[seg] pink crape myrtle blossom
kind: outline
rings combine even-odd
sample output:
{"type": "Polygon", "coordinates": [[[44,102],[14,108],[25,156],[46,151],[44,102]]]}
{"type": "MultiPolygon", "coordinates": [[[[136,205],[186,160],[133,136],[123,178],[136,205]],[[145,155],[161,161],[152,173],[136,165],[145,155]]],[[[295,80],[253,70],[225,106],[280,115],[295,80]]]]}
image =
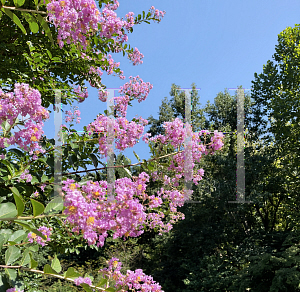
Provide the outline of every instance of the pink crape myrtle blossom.
{"type": "MultiPolygon", "coordinates": [[[[200,133],[194,133],[190,131],[185,130],[183,122],[178,118],[171,122],[165,122],[163,126],[165,129],[165,135],[158,135],[149,139],[150,141],[155,142],[159,142],[163,144],[170,142],[172,146],[176,149],[184,144],[186,137],[191,137],[191,140],[188,151],[189,151],[192,159],[193,160],[188,162],[193,170],[195,160],[197,160],[199,163],[203,152],[206,156],[210,151],[213,155],[215,150],[219,150],[224,144],[222,140],[224,136],[223,133],[220,133],[217,131],[214,132],[214,137],[211,138],[211,145],[209,145],[209,151],[204,145],[200,143],[200,137],[202,134],[205,135],[209,132],[206,130],[200,131],[200,133]]],[[[169,171],[174,171],[177,173],[173,179],[172,178],[172,183],[175,187],[179,185],[179,179],[183,176],[186,164],[185,163],[185,155],[184,151],[176,154],[172,156],[170,165],[168,168],[169,171]]],[[[193,179],[194,184],[198,184],[198,181],[202,179],[202,171],[196,175],[190,176],[192,174],[188,174],[186,178],[187,181],[193,179]]],[[[154,180],[158,179],[157,174],[154,174],[154,180]]]]}
{"type": "Polygon", "coordinates": [[[147,83],[142,80],[139,76],[134,77],[130,76],[130,78],[129,76],[130,82],[125,83],[118,92],[122,94],[130,96],[131,97],[137,98],[139,103],[147,98],[151,89],[153,88],[153,85],[148,82],[147,83]]]}
{"type": "Polygon", "coordinates": [[[20,83],[15,84],[14,92],[4,93],[0,88],[0,123],[7,122],[10,126],[9,130],[14,129],[16,125],[20,130],[15,132],[11,137],[0,137],[0,148],[5,148],[5,142],[9,145],[17,144],[26,151],[31,150],[29,155],[32,155],[34,149],[38,152],[44,153],[45,151],[38,143],[44,132],[42,129],[43,125],[43,120],[49,119],[49,113],[45,108],[41,106],[41,96],[38,90],[30,88],[28,84],[20,83]],[[22,125],[17,120],[21,115],[24,128],[20,129],[19,125],[22,125]],[[28,119],[24,121],[24,118],[29,115],[28,119]]]}
{"type": "Polygon", "coordinates": [[[53,230],[52,227],[49,228],[45,226],[41,226],[38,230],[39,231],[46,236],[47,239],[45,240],[39,236],[32,232],[31,232],[28,234],[29,242],[32,243],[35,241],[42,246],[45,246],[45,242],[47,241],[51,241],[50,237],[52,233],[50,232],[53,230]]]}
{"type": "Polygon", "coordinates": [[[143,54],[139,52],[139,51],[135,46],[135,51],[134,49],[133,53],[132,53],[128,55],[128,59],[133,62],[133,66],[134,65],[142,64],[144,62],[141,60],[144,56],[143,54]]]}
{"type": "Polygon", "coordinates": [[[58,42],[61,49],[64,45],[65,40],[68,44],[73,43],[80,43],[85,50],[87,46],[86,34],[94,34],[98,29],[98,24],[101,19],[99,11],[94,0],[62,0],[64,1],[56,0],[51,0],[47,6],[48,15],[49,21],[52,21],[55,27],[58,28],[58,42]]]}
{"type": "Polygon", "coordinates": [[[166,13],[166,11],[160,11],[153,6],[151,6],[150,10],[149,10],[151,14],[152,15],[150,16],[155,18],[155,21],[160,22],[166,13]]]}
{"type": "Polygon", "coordinates": [[[82,87],[78,85],[78,87],[76,88],[74,88],[74,92],[77,94],[78,98],[78,102],[80,102],[80,103],[84,101],[88,96],[88,92],[86,88],[84,89],[80,88],[82,87]]]}
{"type": "MultiPolygon", "coordinates": [[[[114,120],[114,132],[116,136],[115,144],[117,149],[123,150],[129,147],[133,147],[141,137],[144,130],[144,126],[147,125],[148,121],[140,118],[139,123],[133,122],[135,121],[128,122],[128,120],[122,117],[120,117],[114,120]]],[[[108,146],[107,139],[107,131],[108,125],[112,121],[106,116],[102,115],[98,115],[95,121],[87,126],[87,131],[90,136],[93,132],[100,133],[104,133],[99,139],[99,151],[102,156],[103,157],[107,155],[108,146]]]]}
{"type": "MultiPolygon", "coordinates": [[[[130,81],[126,83],[120,88],[119,92],[121,95],[117,97],[114,97],[115,105],[115,109],[117,113],[118,116],[125,117],[126,115],[127,109],[129,102],[135,98],[138,99],[139,103],[144,100],[146,99],[150,92],[150,91],[153,87],[153,85],[148,82],[144,82],[139,76],[133,77],[131,76],[129,77],[130,81]]],[[[98,93],[100,101],[106,102],[108,97],[108,92],[103,89],[100,89],[98,93]]]]}
{"type": "MultiPolygon", "coordinates": [[[[109,263],[109,268],[104,268],[99,271],[102,274],[107,277],[112,278],[116,281],[115,287],[121,286],[123,289],[127,286],[131,291],[152,292],[164,292],[159,284],[155,282],[151,276],[145,275],[141,269],[138,269],[134,271],[128,270],[127,271],[126,275],[124,275],[120,272],[122,263],[120,262],[118,258],[113,257],[113,258],[109,260],[108,265],[109,263]]],[[[120,291],[125,291],[124,289],[120,291]]]]}
{"type": "MultiPolygon", "coordinates": [[[[71,179],[63,181],[64,185],[62,189],[65,192],[64,197],[64,206],[67,208],[63,211],[67,216],[66,221],[73,227],[72,232],[79,233],[81,229],[83,236],[87,241],[89,245],[95,244],[98,240],[97,246],[103,246],[105,239],[108,235],[107,231],[111,230],[114,231],[113,238],[124,237],[136,237],[142,234],[146,226],[153,228],[159,227],[160,232],[168,232],[172,227],[171,223],[164,224],[161,219],[165,217],[162,211],[158,212],[147,213],[144,211],[158,208],[163,202],[159,191],[157,196],[149,196],[145,193],[146,189],[146,184],[149,180],[149,176],[143,172],[133,181],[128,178],[119,179],[115,181],[115,190],[116,194],[113,201],[106,200],[107,188],[107,181],[94,182],[90,181],[81,187],[71,179]],[[146,208],[145,201],[148,201],[149,208],[146,208]]],[[[170,205],[172,209],[171,220],[178,218],[182,218],[183,214],[177,211],[176,207],[183,204],[183,195],[178,192],[171,192],[166,199],[174,200],[170,205]]]]}
{"type": "Polygon", "coordinates": [[[66,115],[67,115],[65,118],[65,122],[72,122],[76,117],[76,123],[80,123],[80,118],[81,120],[80,116],[81,112],[78,109],[78,107],[74,107],[73,110],[74,110],[73,114],[72,111],[66,111],[66,115]]]}
{"type": "Polygon", "coordinates": [[[21,180],[26,180],[27,184],[29,182],[31,182],[32,178],[31,174],[29,174],[29,170],[27,168],[20,176],[20,178],[18,180],[19,183],[21,180]]]}

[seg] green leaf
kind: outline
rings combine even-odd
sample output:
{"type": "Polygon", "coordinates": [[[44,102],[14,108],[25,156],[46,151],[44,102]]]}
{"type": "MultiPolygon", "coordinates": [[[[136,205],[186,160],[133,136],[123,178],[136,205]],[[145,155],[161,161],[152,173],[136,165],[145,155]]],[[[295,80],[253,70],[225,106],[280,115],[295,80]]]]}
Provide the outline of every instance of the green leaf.
{"type": "Polygon", "coordinates": [[[97,283],[96,287],[100,287],[107,284],[108,281],[109,280],[104,278],[99,281],[101,282],[98,282],[98,285],[97,283]]]}
{"type": "Polygon", "coordinates": [[[33,199],[30,199],[33,207],[33,216],[35,217],[43,213],[45,208],[44,209],[44,205],[41,203],[33,199]]]}
{"type": "Polygon", "coordinates": [[[32,245],[34,246],[29,246],[28,248],[29,250],[34,252],[38,252],[39,248],[39,245],[32,245]]]}
{"type": "Polygon", "coordinates": [[[14,168],[10,162],[5,160],[1,160],[1,163],[7,166],[7,168],[9,171],[12,177],[15,173],[15,172],[14,168]]]}
{"type": "Polygon", "coordinates": [[[47,264],[45,265],[43,270],[45,274],[52,274],[57,275],[58,273],[49,265],[47,264]]]}
{"type": "Polygon", "coordinates": [[[63,208],[63,198],[61,197],[56,197],[50,201],[46,207],[44,212],[45,214],[49,214],[61,211],[63,208]]]}
{"type": "Polygon", "coordinates": [[[25,231],[23,230],[18,230],[14,232],[8,239],[8,241],[14,241],[15,243],[19,243],[26,238],[27,235],[25,231]]]}
{"type": "Polygon", "coordinates": [[[153,161],[149,163],[148,168],[151,172],[154,168],[155,166],[155,165],[153,161]]]}
{"type": "Polygon", "coordinates": [[[19,258],[20,254],[20,249],[18,247],[14,246],[11,246],[6,250],[5,255],[5,263],[6,265],[10,265],[12,264],[19,258]]]}
{"type": "Polygon", "coordinates": [[[36,176],[32,176],[31,183],[31,184],[35,184],[40,182],[39,181],[36,176]]]}
{"type": "Polygon", "coordinates": [[[52,268],[58,273],[60,273],[62,269],[60,263],[60,262],[57,257],[55,253],[55,256],[53,260],[52,259],[51,268],[52,268]]]}
{"type": "Polygon", "coordinates": [[[49,180],[49,179],[44,173],[41,179],[42,184],[43,183],[49,180]]]}
{"type": "Polygon", "coordinates": [[[5,272],[8,276],[8,277],[11,281],[15,281],[17,276],[17,270],[13,269],[9,269],[5,268],[5,272]]]}
{"type": "Polygon", "coordinates": [[[23,254],[23,256],[19,263],[19,265],[24,266],[30,263],[30,250],[28,249],[27,248],[23,254]]]}
{"type": "Polygon", "coordinates": [[[77,278],[81,276],[81,274],[76,271],[75,270],[73,267],[70,267],[64,274],[64,278],[68,278],[72,279],[77,278]]]}
{"type": "Polygon", "coordinates": [[[131,173],[127,168],[124,168],[124,169],[128,175],[132,178],[132,174],[131,173]]]}
{"type": "Polygon", "coordinates": [[[26,0],[17,0],[17,4],[19,8],[20,7],[24,5],[25,1],[26,0]]]}
{"type": "Polygon", "coordinates": [[[110,287],[106,289],[105,290],[105,291],[110,292],[114,292],[117,290],[114,288],[110,287]]]}
{"type": "Polygon", "coordinates": [[[6,237],[6,239],[12,234],[12,230],[8,229],[2,229],[0,230],[0,234],[1,234],[6,237]]]}
{"type": "Polygon", "coordinates": [[[2,234],[0,234],[0,252],[3,246],[7,240],[6,236],[5,236],[2,234]]]}
{"type": "Polygon", "coordinates": [[[10,188],[13,193],[13,194],[17,208],[17,216],[21,216],[25,208],[25,205],[21,195],[19,193],[18,189],[14,187],[10,187],[10,188]]]}
{"type": "Polygon", "coordinates": [[[134,150],[133,152],[138,161],[140,162],[140,158],[139,157],[134,150]]]}
{"type": "Polygon", "coordinates": [[[7,120],[6,120],[2,123],[1,127],[2,125],[2,129],[6,132],[10,130],[9,129],[11,128],[11,126],[7,120]]]}
{"type": "Polygon", "coordinates": [[[52,34],[48,25],[43,17],[39,14],[37,14],[36,17],[38,19],[46,33],[52,44],[53,46],[54,44],[54,43],[53,39],[52,34]]]}
{"type": "Polygon", "coordinates": [[[36,33],[39,31],[39,26],[37,22],[32,21],[28,23],[30,24],[29,25],[31,32],[35,34],[36,33]]]}
{"type": "Polygon", "coordinates": [[[27,34],[27,33],[19,18],[13,13],[9,10],[5,8],[2,8],[2,12],[3,10],[7,16],[8,15],[14,22],[22,31],[26,36],[27,34]]]}
{"type": "Polygon", "coordinates": [[[34,260],[31,252],[29,253],[30,257],[30,264],[29,265],[30,269],[34,269],[38,266],[38,262],[34,260]]]}
{"type": "Polygon", "coordinates": [[[88,292],[93,292],[93,291],[89,285],[85,283],[81,283],[80,286],[83,287],[84,290],[88,292]]]}
{"type": "Polygon", "coordinates": [[[19,149],[13,148],[14,149],[10,149],[7,151],[15,153],[18,157],[24,157],[24,152],[20,151],[19,149]]]}
{"type": "Polygon", "coordinates": [[[98,164],[98,160],[95,154],[92,153],[88,156],[90,157],[95,168],[97,168],[98,164]]]}
{"type": "Polygon", "coordinates": [[[5,5],[6,0],[1,0],[2,4],[5,5]]]}
{"type": "Polygon", "coordinates": [[[0,204],[0,218],[7,218],[16,217],[18,212],[17,213],[16,207],[13,203],[9,202],[7,203],[0,204]]]}

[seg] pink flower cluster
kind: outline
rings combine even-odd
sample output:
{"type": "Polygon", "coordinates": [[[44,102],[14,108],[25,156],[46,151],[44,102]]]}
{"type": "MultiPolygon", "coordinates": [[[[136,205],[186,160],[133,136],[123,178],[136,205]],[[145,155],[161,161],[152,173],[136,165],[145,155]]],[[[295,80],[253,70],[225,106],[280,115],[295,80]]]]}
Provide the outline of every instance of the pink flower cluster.
{"type": "Polygon", "coordinates": [[[84,277],[79,277],[75,279],[74,280],[75,285],[79,286],[81,283],[85,283],[91,286],[92,284],[92,280],[88,277],[82,278],[84,277]]]}
{"type": "Polygon", "coordinates": [[[85,35],[89,33],[94,34],[98,29],[98,23],[100,20],[100,13],[98,9],[94,0],[51,0],[47,7],[49,21],[52,21],[56,28],[58,28],[58,42],[61,49],[64,45],[65,40],[68,44],[80,42],[83,48],[86,49],[87,43],[86,37],[85,35]]]}
{"type": "MultiPolygon", "coordinates": [[[[131,81],[126,83],[120,88],[119,92],[121,95],[117,97],[114,97],[115,105],[115,109],[118,114],[118,116],[125,117],[127,112],[128,103],[135,98],[138,98],[138,102],[140,102],[146,99],[150,91],[153,87],[153,85],[148,82],[144,82],[139,76],[134,77],[130,76],[131,81]]],[[[106,102],[108,97],[108,92],[104,90],[99,90],[98,96],[101,101],[106,102]]]]}
{"type": "Polygon", "coordinates": [[[108,97],[108,93],[109,95],[108,91],[106,91],[102,89],[101,88],[98,92],[98,96],[99,98],[102,102],[106,102],[108,97]]]}
{"type": "Polygon", "coordinates": [[[84,101],[88,96],[88,92],[86,88],[84,89],[81,88],[81,86],[76,87],[78,88],[74,88],[74,92],[77,94],[78,98],[78,102],[80,102],[80,103],[84,101]]]}
{"type": "MultiPolygon", "coordinates": [[[[148,204],[149,210],[154,209],[162,205],[163,202],[158,192],[158,197],[152,196],[148,196],[145,192],[146,188],[146,184],[149,180],[149,176],[144,172],[135,178],[134,182],[128,178],[119,179],[115,181],[115,191],[116,195],[112,201],[106,199],[107,189],[107,181],[94,182],[90,181],[81,187],[71,179],[63,181],[64,185],[62,189],[66,194],[64,194],[64,205],[66,208],[63,212],[68,216],[65,222],[69,222],[73,227],[72,231],[77,233],[81,230],[85,239],[87,240],[89,245],[94,244],[98,241],[97,246],[103,246],[108,230],[114,230],[113,238],[124,237],[136,237],[144,232],[144,227],[148,226],[151,228],[160,227],[160,232],[168,232],[172,227],[170,223],[165,225],[159,218],[164,218],[163,212],[155,213],[145,213],[146,208],[144,204],[148,204]],[[140,203],[142,199],[143,204],[140,203]]],[[[169,196],[165,196],[166,199],[171,199],[172,212],[177,212],[176,207],[183,203],[181,192],[170,192],[169,196]]]]}
{"type": "Polygon", "coordinates": [[[144,56],[143,54],[139,52],[138,48],[135,47],[135,50],[132,52],[134,53],[128,54],[128,59],[130,59],[133,63],[133,65],[141,64],[144,62],[141,60],[144,56]]]}
{"type": "Polygon", "coordinates": [[[76,111],[74,107],[74,111],[73,113],[70,111],[66,111],[67,118],[66,116],[65,121],[66,122],[71,122],[77,117],[76,123],[80,123],[80,118],[81,120],[80,116],[81,112],[77,109],[79,107],[76,107],[76,111]]]}
{"type": "Polygon", "coordinates": [[[29,150],[28,144],[30,144],[31,154],[33,149],[36,149],[44,154],[45,150],[41,148],[38,142],[44,132],[42,129],[44,123],[41,121],[49,118],[49,113],[45,108],[41,106],[41,96],[38,90],[30,88],[28,84],[15,84],[14,92],[4,93],[0,88],[0,120],[2,124],[6,120],[10,126],[10,130],[16,126],[19,128],[20,122],[17,122],[17,117],[22,116],[22,125],[24,125],[24,129],[16,132],[10,138],[2,137],[0,139],[0,148],[5,148],[5,142],[10,145],[17,144],[22,148],[27,151],[29,150]],[[23,119],[28,115],[30,116],[25,124],[23,119]],[[21,141],[23,137],[24,141],[21,141]]]}
{"type": "Polygon", "coordinates": [[[35,233],[31,232],[28,234],[29,242],[32,243],[35,241],[42,246],[45,246],[45,242],[47,241],[51,241],[50,237],[52,233],[51,231],[53,230],[52,227],[49,228],[45,226],[41,226],[38,230],[39,231],[46,236],[47,239],[45,240],[41,238],[42,237],[36,235],[35,233]]]}
{"type": "Polygon", "coordinates": [[[106,5],[102,12],[101,13],[100,21],[101,27],[100,37],[105,37],[110,39],[114,39],[116,42],[121,43],[125,42],[129,39],[126,33],[123,33],[124,29],[128,31],[132,28],[134,24],[133,17],[133,13],[131,12],[127,14],[126,15],[126,20],[123,20],[116,16],[118,15],[112,10],[117,10],[117,6],[106,5]],[[112,36],[116,34],[118,36],[112,36]]]}
{"type": "Polygon", "coordinates": [[[151,6],[150,10],[149,10],[151,14],[152,18],[153,16],[157,22],[160,22],[166,13],[166,11],[160,11],[153,6],[151,6]]]}
{"type": "MultiPolygon", "coordinates": [[[[200,137],[203,133],[205,136],[208,130],[201,131],[198,133],[191,133],[190,131],[186,132],[183,122],[177,118],[171,122],[165,122],[163,126],[165,129],[165,135],[158,135],[149,139],[151,141],[156,142],[160,142],[163,144],[170,142],[172,146],[176,149],[181,147],[184,143],[186,135],[192,135],[191,139],[190,152],[191,150],[192,161],[189,161],[193,168],[195,164],[192,162],[196,160],[200,163],[200,158],[202,157],[202,153],[208,154],[208,151],[204,145],[200,143],[200,137]]],[[[174,155],[171,159],[171,164],[168,169],[170,171],[172,170],[176,172],[175,178],[172,179],[174,186],[179,186],[178,182],[184,172],[185,168],[185,156],[183,151],[179,153],[174,155]]],[[[214,137],[211,138],[211,145],[208,146],[212,151],[220,149],[224,145],[222,140],[224,136],[223,133],[220,133],[217,131],[214,132],[214,137]]],[[[202,179],[201,174],[203,170],[197,174],[199,175],[194,176],[193,182],[197,185],[198,181],[202,179]]],[[[191,180],[191,176],[187,176],[186,180],[191,180]]]]}
{"type": "Polygon", "coordinates": [[[16,290],[18,289],[14,287],[14,288],[7,289],[6,292],[24,292],[24,290],[16,290]]]}
{"type": "Polygon", "coordinates": [[[32,178],[31,174],[29,174],[29,170],[27,168],[20,176],[20,178],[18,180],[19,183],[21,180],[26,180],[27,184],[29,182],[31,182],[32,178]]]}
{"type": "Polygon", "coordinates": [[[130,76],[129,79],[131,79],[131,81],[124,84],[119,91],[119,93],[133,97],[138,98],[138,102],[140,102],[146,99],[150,91],[153,87],[153,85],[148,82],[147,83],[142,80],[139,76],[134,77],[130,76]]]}
{"type": "MultiPolygon", "coordinates": [[[[145,275],[141,269],[138,269],[134,271],[128,270],[127,271],[126,275],[124,275],[120,272],[122,263],[118,259],[113,257],[109,262],[109,268],[105,268],[98,271],[108,278],[113,278],[116,282],[115,287],[121,286],[124,289],[127,285],[130,291],[153,292],[163,292],[160,285],[154,281],[152,277],[145,275]]],[[[120,291],[126,291],[122,290],[120,291]]]]}
{"type": "MultiPolygon", "coordinates": [[[[144,126],[148,123],[146,120],[140,118],[140,124],[133,122],[128,122],[128,120],[122,117],[120,117],[114,120],[114,130],[116,137],[116,149],[123,150],[129,147],[133,147],[137,142],[137,140],[141,137],[144,130],[144,126]]],[[[99,150],[102,155],[107,156],[107,137],[108,121],[108,117],[103,115],[98,115],[95,121],[88,125],[87,130],[90,136],[93,132],[104,133],[104,137],[99,137],[99,150]]],[[[109,118],[109,119],[111,123],[111,119],[109,118]]]]}
{"type": "MultiPolygon", "coordinates": [[[[101,60],[103,61],[107,61],[108,62],[108,66],[105,66],[105,70],[109,76],[110,75],[114,72],[114,69],[117,69],[119,67],[120,63],[121,62],[118,62],[116,63],[110,54],[108,56],[104,56],[101,60]]],[[[125,79],[125,75],[124,77],[122,73],[121,76],[118,76],[122,79],[125,79]]]]}

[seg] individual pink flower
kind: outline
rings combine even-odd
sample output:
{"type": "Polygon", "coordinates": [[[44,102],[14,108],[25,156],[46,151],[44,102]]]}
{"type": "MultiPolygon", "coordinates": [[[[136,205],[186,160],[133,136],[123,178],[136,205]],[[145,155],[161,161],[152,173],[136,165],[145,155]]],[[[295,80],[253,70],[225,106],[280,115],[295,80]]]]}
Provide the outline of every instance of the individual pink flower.
{"type": "Polygon", "coordinates": [[[31,231],[28,235],[29,241],[31,243],[35,242],[34,241],[43,246],[45,246],[45,242],[47,241],[51,241],[50,237],[52,233],[51,231],[54,229],[50,228],[49,228],[45,226],[41,226],[38,230],[39,231],[46,236],[47,239],[45,240],[39,236],[32,232],[31,231]]]}

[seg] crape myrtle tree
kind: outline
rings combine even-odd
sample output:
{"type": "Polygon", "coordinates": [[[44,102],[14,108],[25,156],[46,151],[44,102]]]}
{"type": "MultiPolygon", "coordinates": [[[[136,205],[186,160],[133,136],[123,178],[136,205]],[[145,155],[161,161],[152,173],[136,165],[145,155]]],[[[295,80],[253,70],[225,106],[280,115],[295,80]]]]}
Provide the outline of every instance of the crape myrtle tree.
{"type": "MultiPolygon", "coordinates": [[[[296,228],[297,206],[289,204],[291,197],[298,194],[289,192],[289,187],[285,180],[285,173],[280,164],[274,143],[264,144],[263,139],[253,139],[254,135],[249,129],[254,126],[253,117],[256,107],[249,95],[245,93],[245,166],[246,200],[251,200],[253,204],[232,204],[226,203],[235,199],[236,185],[236,134],[225,134],[223,151],[214,156],[206,156],[196,167],[201,167],[202,162],[206,166],[204,175],[198,186],[193,186],[194,197],[199,203],[185,205],[179,209],[186,215],[186,219],[175,226],[171,232],[162,237],[154,236],[146,241],[141,236],[138,240],[142,248],[135,264],[147,271],[151,271],[162,285],[166,292],[173,291],[299,291],[299,233],[296,228]]],[[[231,132],[236,131],[236,96],[231,96],[226,90],[217,95],[213,104],[207,103],[205,107],[196,109],[207,114],[202,123],[207,128],[231,132]]],[[[163,100],[158,119],[151,119],[152,125],[149,131],[155,135],[166,117],[183,116],[176,109],[175,99],[172,95],[171,101],[163,100]]],[[[177,96],[185,96],[182,91],[178,90],[177,96]]]]}
{"type": "MultiPolygon", "coordinates": [[[[118,174],[123,177],[115,181],[115,191],[110,197],[108,181],[102,179],[97,167],[101,158],[108,156],[109,128],[116,137],[116,148],[122,150],[133,146],[141,137],[147,121],[140,117],[129,122],[125,117],[128,106],[134,98],[140,102],[147,98],[152,85],[143,81],[139,76],[131,78],[119,91],[120,96],[115,99],[114,115],[118,115],[113,129],[108,111],[98,115],[93,122],[84,127],[85,133],[80,136],[71,126],[62,125],[63,160],[62,169],[62,192],[54,198],[54,160],[55,140],[42,136],[43,121],[50,117],[46,108],[55,103],[53,90],[63,90],[62,104],[71,104],[76,100],[82,103],[89,95],[83,86],[86,81],[99,90],[99,99],[105,103],[108,97],[101,79],[103,72],[125,78],[118,65],[108,53],[123,53],[136,65],[142,63],[143,54],[125,44],[128,39],[127,33],[132,32],[134,25],[151,20],[160,22],[165,13],[153,7],[134,18],[131,11],[121,20],[115,13],[119,5],[118,1],[97,1],[100,11],[93,0],[31,1],[18,0],[12,1],[0,0],[1,54],[1,68],[0,115],[3,134],[0,138],[0,170],[1,174],[0,221],[0,270],[0,288],[4,291],[39,291],[39,275],[48,276],[71,282],[87,291],[162,291],[161,286],[139,269],[132,271],[122,269],[122,263],[114,255],[106,264],[110,265],[93,274],[86,274],[87,269],[76,270],[72,267],[60,263],[59,254],[75,252],[79,255],[82,247],[92,252],[105,244],[106,239],[118,239],[136,238],[148,229],[161,234],[169,231],[178,220],[184,219],[184,214],[176,210],[192,195],[183,191],[183,166],[186,159],[192,167],[193,162],[200,159],[200,153],[212,154],[223,146],[222,134],[217,133],[208,141],[206,132],[194,133],[178,119],[165,123],[166,135],[150,138],[147,134],[142,139],[148,143],[155,156],[151,161],[140,162],[144,171],[134,176],[126,165],[120,165],[124,171],[118,174]],[[148,179],[160,182],[160,192],[146,192],[148,179]],[[82,176],[79,167],[86,168],[87,164],[94,165],[94,171],[82,176]],[[183,150],[184,138],[188,135],[193,138],[187,152],[183,150]],[[165,154],[170,150],[169,142],[178,152],[165,154]],[[159,154],[168,159],[161,164],[159,154]],[[154,145],[161,144],[159,151],[154,145]],[[10,145],[18,148],[9,149],[10,145]],[[67,171],[73,168],[74,172],[67,171]]],[[[201,179],[201,171],[196,174],[190,169],[187,179],[197,182],[201,179]]],[[[58,286],[53,289],[69,290],[58,286]]],[[[44,285],[43,290],[48,289],[48,285],[44,285]]]]}

